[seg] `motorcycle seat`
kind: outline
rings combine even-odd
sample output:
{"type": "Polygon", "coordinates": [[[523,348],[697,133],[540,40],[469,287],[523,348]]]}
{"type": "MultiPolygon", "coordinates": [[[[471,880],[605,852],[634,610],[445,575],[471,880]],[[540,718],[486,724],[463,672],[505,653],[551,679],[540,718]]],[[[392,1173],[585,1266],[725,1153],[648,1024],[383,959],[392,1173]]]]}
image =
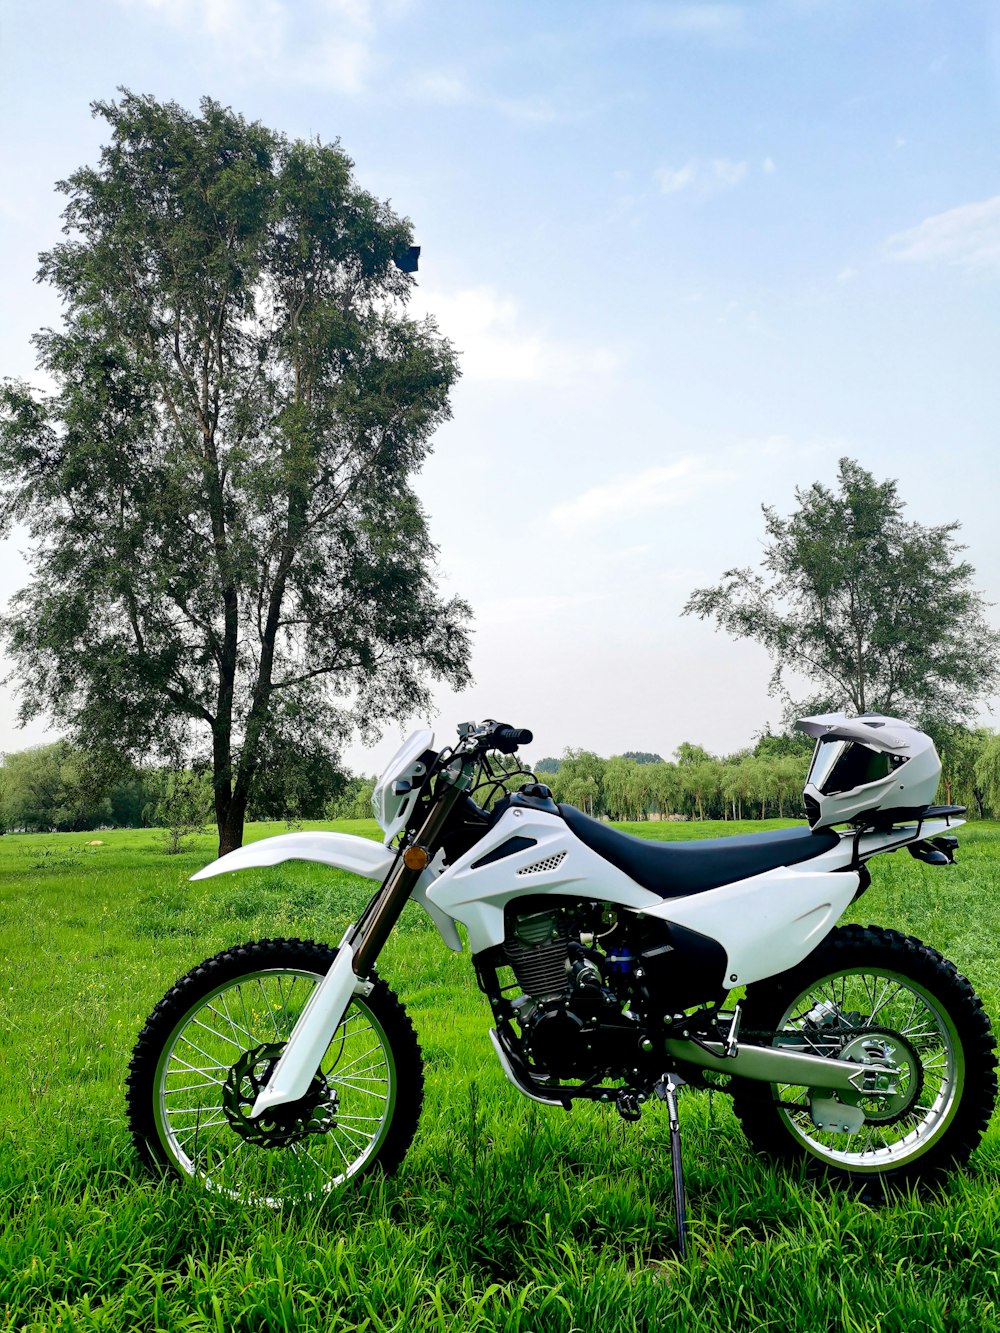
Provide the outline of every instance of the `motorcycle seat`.
{"type": "Polygon", "coordinates": [[[557,807],[570,829],[583,843],[643,887],[665,899],[695,894],[781,867],[805,862],[838,845],[840,836],[828,830],[814,832],[806,826],[714,839],[661,842],[623,833],[567,804],[557,807]]]}

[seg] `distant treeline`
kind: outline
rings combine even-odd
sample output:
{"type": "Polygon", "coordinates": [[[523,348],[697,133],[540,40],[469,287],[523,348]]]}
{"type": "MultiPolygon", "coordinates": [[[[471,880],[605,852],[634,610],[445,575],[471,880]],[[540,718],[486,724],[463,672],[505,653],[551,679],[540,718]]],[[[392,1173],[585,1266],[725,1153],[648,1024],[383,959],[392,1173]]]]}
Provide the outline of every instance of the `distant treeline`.
{"type": "MultiPolygon", "coordinates": [[[[653,752],[631,752],[606,758],[583,749],[568,749],[561,758],[542,758],[532,767],[559,800],[593,814],[624,822],[651,818],[752,819],[800,816],[802,791],[813,744],[805,737],[767,734],[752,747],[721,758],[694,743],[681,743],[670,762],[653,752]]],[[[83,831],[111,827],[163,827],[180,835],[211,823],[213,806],[211,777],[207,769],[163,766],[133,769],[105,765],[65,740],[4,755],[0,773],[0,829],[4,831],[83,831]]],[[[330,820],[370,818],[374,778],[350,775],[324,758],[290,751],[273,757],[248,811],[252,820],[330,820]]],[[[967,806],[972,817],[1000,818],[1000,736],[988,730],[952,729],[935,738],[944,768],[938,800],[967,806]]]]}
{"type": "MultiPolygon", "coordinates": [[[[685,741],[674,753],[674,761],[663,761],[658,754],[631,752],[605,759],[587,750],[568,749],[560,760],[548,756],[534,764],[535,773],[550,786],[556,800],[577,806],[591,814],[621,821],[655,818],[756,819],[803,816],[801,795],[814,743],[802,735],[762,736],[754,746],[723,757],[713,755],[703,748],[685,741]]],[[[938,800],[967,806],[972,817],[1000,817],[1000,736],[986,729],[952,728],[935,737],[943,768],[938,800]]]]}
{"type": "MultiPolygon", "coordinates": [[[[111,827],[153,827],[194,829],[213,822],[213,796],[211,776],[207,768],[162,766],[138,768],[111,765],[63,740],[4,755],[0,773],[0,831],[85,831],[111,827]]],[[[288,753],[274,758],[259,783],[247,815],[252,820],[282,820],[356,818],[371,816],[370,799],[373,780],[353,777],[320,756],[288,753]]]]}

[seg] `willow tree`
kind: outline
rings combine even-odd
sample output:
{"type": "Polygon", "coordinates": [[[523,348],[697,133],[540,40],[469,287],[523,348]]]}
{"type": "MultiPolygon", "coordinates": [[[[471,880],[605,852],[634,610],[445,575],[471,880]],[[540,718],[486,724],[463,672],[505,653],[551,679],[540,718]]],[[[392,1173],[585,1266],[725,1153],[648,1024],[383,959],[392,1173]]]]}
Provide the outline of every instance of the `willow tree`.
{"type": "Polygon", "coordinates": [[[31,581],[15,598],[3,626],[20,685],[23,717],[48,713],[85,746],[139,758],[202,747],[211,765],[220,853],[240,844],[247,805],[263,767],[289,746],[334,750],[353,727],[410,715],[426,705],[429,679],[466,680],[466,604],[441,598],[434,582],[434,548],[410,483],[444,418],[457,369],[454,351],[432,324],[406,315],[412,280],[396,263],[413,244],[410,224],[355,183],[352,163],[337,144],[292,141],[206,98],[197,114],[124,91],[120,101],[93,105],[111,131],[98,163],[63,181],[65,240],[41,256],[39,277],[63,299],[63,325],[34,339],[48,391],[5,381],[0,416],[3,531],[22,523],[30,530],[31,581]]]}
{"type": "Polygon", "coordinates": [[[772,692],[785,695],[790,714],[836,708],[897,714],[937,730],[974,717],[978,704],[1000,684],[1000,634],[987,622],[985,602],[973,585],[974,567],[961,557],[956,521],[929,526],[906,520],[895,480],[878,481],[854,460],[842,458],[835,491],[818,483],[796,493],[798,508],[787,518],[764,506],[767,537],[761,573],[745,567],[726,571],[717,585],[693,591],[683,612],[712,620],[735,637],[755,639],[767,649],[773,662],[772,692]],[[786,672],[809,678],[815,694],[794,702],[782,685],[786,672]]]}

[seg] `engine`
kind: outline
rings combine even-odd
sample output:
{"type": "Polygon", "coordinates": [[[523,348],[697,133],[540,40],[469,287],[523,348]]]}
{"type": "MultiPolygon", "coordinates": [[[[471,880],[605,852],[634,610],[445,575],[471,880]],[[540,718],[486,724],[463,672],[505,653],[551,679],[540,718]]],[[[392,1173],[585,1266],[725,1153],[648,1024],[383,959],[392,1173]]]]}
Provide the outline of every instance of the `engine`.
{"type": "Polygon", "coordinates": [[[700,1003],[719,993],[727,961],[719,943],[680,927],[597,902],[534,896],[507,905],[503,959],[511,968],[523,994],[510,1002],[521,1033],[522,1051],[540,1071],[562,1078],[585,1078],[598,1071],[611,1076],[633,1070],[652,1048],[643,1042],[647,1030],[660,1031],[663,1017],[700,1003]]]}
{"type": "Polygon", "coordinates": [[[559,1077],[585,1077],[598,1070],[611,1072],[635,1066],[643,1027],[636,1014],[621,1009],[626,996],[608,986],[608,957],[585,941],[594,937],[586,928],[596,924],[592,919],[596,905],[575,905],[571,908],[553,907],[551,898],[537,908],[522,900],[516,913],[509,915],[505,955],[524,994],[513,1002],[525,1052],[541,1070],[559,1077]]]}

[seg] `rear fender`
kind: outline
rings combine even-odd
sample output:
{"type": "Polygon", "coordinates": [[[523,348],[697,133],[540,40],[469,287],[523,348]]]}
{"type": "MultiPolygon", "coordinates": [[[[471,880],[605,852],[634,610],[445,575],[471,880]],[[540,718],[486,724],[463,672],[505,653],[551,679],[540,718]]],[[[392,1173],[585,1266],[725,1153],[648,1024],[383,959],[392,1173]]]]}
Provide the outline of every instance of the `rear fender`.
{"type": "MultiPolygon", "coordinates": [[[[250,868],[273,866],[289,860],[312,861],[345,870],[371,880],[384,881],[397,855],[394,851],[373,840],[355,835],[324,831],[311,831],[284,834],[255,841],[224,855],[191,876],[192,881],[250,868]]],[[[428,867],[410,894],[429,914],[447,946],[454,951],[461,951],[462,945],[454,921],[427,899],[426,892],[439,873],[436,868],[428,867]]]]}

